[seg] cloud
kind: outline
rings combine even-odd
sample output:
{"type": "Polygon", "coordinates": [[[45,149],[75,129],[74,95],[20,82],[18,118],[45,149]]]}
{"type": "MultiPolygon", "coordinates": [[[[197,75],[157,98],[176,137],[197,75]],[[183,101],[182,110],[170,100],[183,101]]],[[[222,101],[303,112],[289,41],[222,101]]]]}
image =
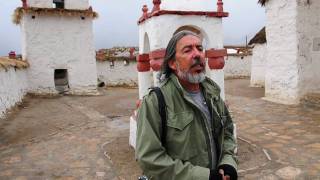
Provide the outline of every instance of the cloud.
{"type": "MultiPolygon", "coordinates": [[[[137,21],[142,13],[141,9],[143,4],[147,4],[150,10],[152,6],[152,0],[120,0],[116,1],[112,0],[91,0],[90,2],[94,10],[98,12],[100,16],[98,19],[94,21],[94,29],[95,45],[96,49],[117,46],[138,46],[138,30],[137,21]]],[[[246,35],[250,38],[265,25],[265,18],[264,9],[257,5],[256,1],[248,0],[228,1],[224,0],[224,10],[230,13],[230,17],[223,19],[225,44],[244,44],[246,35]]],[[[21,38],[20,27],[15,25],[11,21],[11,15],[16,7],[21,5],[21,1],[6,1],[2,0],[0,3],[0,55],[6,55],[9,51],[14,50],[20,53],[21,51],[21,38]]]]}

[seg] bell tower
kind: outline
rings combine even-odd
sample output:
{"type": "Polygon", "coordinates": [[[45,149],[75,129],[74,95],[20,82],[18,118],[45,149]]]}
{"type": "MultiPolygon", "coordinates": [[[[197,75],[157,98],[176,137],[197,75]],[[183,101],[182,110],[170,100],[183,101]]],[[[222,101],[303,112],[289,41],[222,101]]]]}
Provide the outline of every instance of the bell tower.
{"type": "Polygon", "coordinates": [[[97,13],[93,11],[89,4],[89,0],[22,0],[22,7],[18,7],[15,11],[14,22],[20,25],[22,36],[22,57],[30,62],[30,67],[28,71],[29,88],[29,92],[37,94],[55,94],[59,93],[78,94],[97,94],[97,75],[96,68],[95,51],[93,39],[93,29],[92,27],[93,19],[97,17],[97,13]]]}

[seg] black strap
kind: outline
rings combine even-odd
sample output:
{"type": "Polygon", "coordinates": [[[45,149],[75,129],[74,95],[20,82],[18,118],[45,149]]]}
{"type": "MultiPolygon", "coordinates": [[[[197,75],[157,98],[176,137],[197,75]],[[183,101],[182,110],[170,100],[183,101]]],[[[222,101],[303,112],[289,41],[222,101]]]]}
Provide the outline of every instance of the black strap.
{"type": "Polygon", "coordinates": [[[156,94],[158,100],[159,112],[161,119],[162,123],[161,121],[162,130],[161,135],[161,140],[162,146],[166,148],[166,143],[167,125],[166,109],[166,105],[164,97],[162,92],[160,88],[158,87],[154,87],[152,88],[151,88],[156,94]]]}

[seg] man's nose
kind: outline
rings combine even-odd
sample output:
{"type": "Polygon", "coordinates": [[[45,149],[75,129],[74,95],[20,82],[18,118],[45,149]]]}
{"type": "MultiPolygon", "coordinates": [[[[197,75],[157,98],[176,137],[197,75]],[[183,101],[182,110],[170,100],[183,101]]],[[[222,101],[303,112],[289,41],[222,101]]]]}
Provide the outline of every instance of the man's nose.
{"type": "Polygon", "coordinates": [[[193,54],[194,52],[193,56],[195,57],[199,57],[201,54],[203,52],[196,48],[194,48],[193,54]]]}
{"type": "Polygon", "coordinates": [[[201,51],[196,48],[194,48],[193,55],[193,57],[201,57],[201,56],[203,52],[204,51],[201,51]]]}

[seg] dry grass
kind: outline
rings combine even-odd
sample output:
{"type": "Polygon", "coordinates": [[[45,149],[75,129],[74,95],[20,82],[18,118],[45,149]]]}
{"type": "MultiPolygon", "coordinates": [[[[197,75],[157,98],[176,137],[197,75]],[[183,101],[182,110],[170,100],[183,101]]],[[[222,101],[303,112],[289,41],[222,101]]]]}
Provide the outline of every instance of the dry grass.
{"type": "Polygon", "coordinates": [[[70,16],[68,17],[75,16],[81,16],[85,17],[98,18],[98,13],[93,11],[91,10],[93,9],[81,10],[66,9],[46,8],[39,8],[31,7],[25,8],[20,7],[16,8],[13,14],[13,19],[12,19],[14,24],[20,24],[23,14],[43,15],[66,16],[70,16]]]}
{"type": "Polygon", "coordinates": [[[3,69],[8,70],[9,67],[13,67],[19,69],[24,69],[29,67],[29,63],[27,61],[19,59],[10,59],[7,57],[0,57],[0,68],[5,68],[3,69]]]}

